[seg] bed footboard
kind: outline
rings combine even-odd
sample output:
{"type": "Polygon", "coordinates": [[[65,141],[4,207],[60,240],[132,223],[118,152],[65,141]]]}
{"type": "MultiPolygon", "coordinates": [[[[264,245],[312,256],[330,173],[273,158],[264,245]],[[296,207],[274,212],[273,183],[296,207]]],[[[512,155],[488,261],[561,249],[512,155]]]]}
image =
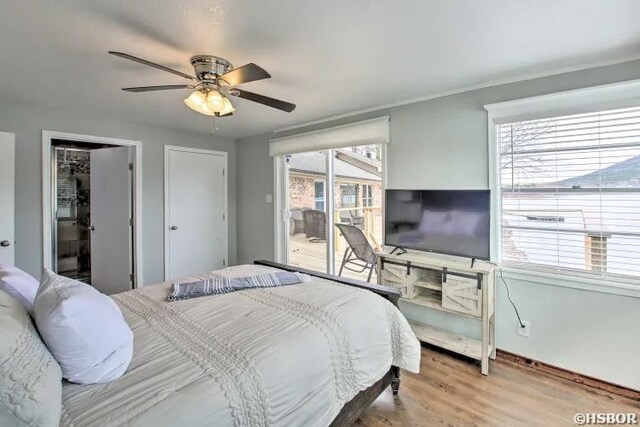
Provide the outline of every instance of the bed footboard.
{"type": "Polygon", "coordinates": [[[253,264],[266,266],[292,272],[299,272],[311,276],[334,281],[346,285],[368,290],[377,294],[388,300],[397,307],[398,305],[398,301],[401,295],[399,291],[392,287],[384,286],[344,277],[337,276],[307,269],[264,260],[256,260],[253,264]]]}

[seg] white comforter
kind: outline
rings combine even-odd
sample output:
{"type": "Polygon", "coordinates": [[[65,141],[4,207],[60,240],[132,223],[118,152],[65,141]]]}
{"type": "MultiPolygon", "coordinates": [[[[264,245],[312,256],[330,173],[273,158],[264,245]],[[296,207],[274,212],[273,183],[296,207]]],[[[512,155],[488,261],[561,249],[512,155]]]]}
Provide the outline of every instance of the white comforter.
{"type": "MultiPolygon", "coordinates": [[[[164,302],[170,286],[166,283],[114,296],[134,334],[134,355],[130,368],[123,377],[109,384],[86,386],[65,383],[63,390],[63,410],[61,425],[89,426],[126,425],[162,426],[327,426],[346,402],[381,378],[392,365],[414,372],[419,370],[420,345],[405,319],[391,303],[373,293],[314,277],[309,283],[265,289],[255,289],[168,303],[164,302]]],[[[218,273],[239,277],[262,272],[268,267],[247,265],[228,268],[218,273]]]]}

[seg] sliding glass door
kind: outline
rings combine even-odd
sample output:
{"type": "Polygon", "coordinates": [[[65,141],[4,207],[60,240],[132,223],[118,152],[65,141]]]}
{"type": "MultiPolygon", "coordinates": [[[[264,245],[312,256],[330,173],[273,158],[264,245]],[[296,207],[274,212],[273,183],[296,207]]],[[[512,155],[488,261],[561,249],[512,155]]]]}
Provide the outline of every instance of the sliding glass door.
{"type": "Polygon", "coordinates": [[[281,157],[284,173],[281,191],[284,192],[285,229],[286,262],[292,265],[363,280],[376,281],[375,271],[368,277],[373,264],[371,254],[380,249],[382,244],[382,196],[383,192],[382,145],[377,144],[292,154],[281,157]]]}

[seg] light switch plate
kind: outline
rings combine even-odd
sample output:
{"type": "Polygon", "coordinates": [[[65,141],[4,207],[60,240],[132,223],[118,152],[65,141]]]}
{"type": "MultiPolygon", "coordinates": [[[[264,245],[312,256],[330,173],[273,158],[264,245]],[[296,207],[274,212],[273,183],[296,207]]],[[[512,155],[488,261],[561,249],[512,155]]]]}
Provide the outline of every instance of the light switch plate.
{"type": "Polygon", "coordinates": [[[266,203],[273,203],[273,194],[266,194],[266,203]]]}

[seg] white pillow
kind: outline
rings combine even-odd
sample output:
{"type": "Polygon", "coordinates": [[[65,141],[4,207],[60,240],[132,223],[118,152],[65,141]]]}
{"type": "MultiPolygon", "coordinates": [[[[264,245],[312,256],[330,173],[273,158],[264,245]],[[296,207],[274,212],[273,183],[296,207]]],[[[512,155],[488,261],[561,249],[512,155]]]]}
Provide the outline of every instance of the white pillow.
{"type": "Polygon", "coordinates": [[[78,281],[57,275],[45,269],[35,301],[33,314],[40,334],[48,348],[60,365],[64,378],[71,382],[83,384],[102,383],[113,381],[124,374],[132,360],[133,344],[133,333],[125,321],[119,308],[111,298],[99,292],[94,288],[78,281]]]}
{"type": "Polygon", "coordinates": [[[0,289],[4,291],[16,299],[31,313],[33,309],[33,304],[39,285],[37,280],[25,272],[13,266],[0,264],[0,289]]]}

